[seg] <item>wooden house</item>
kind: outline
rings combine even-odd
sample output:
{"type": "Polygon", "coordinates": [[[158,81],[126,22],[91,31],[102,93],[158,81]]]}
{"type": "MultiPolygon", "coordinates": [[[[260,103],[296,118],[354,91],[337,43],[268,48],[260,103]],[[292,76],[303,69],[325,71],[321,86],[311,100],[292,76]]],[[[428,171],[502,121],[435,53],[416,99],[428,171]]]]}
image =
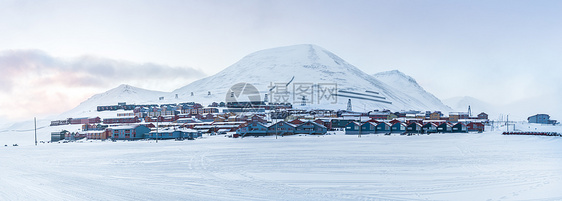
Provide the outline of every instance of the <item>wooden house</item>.
{"type": "Polygon", "coordinates": [[[442,133],[447,133],[452,132],[452,125],[448,122],[444,122],[440,124],[437,127],[437,132],[442,133]]]}
{"type": "Polygon", "coordinates": [[[391,128],[391,132],[394,133],[403,133],[407,131],[407,124],[403,123],[399,121],[392,124],[391,128]]]}
{"type": "Polygon", "coordinates": [[[361,134],[376,134],[376,129],[377,123],[371,122],[366,122],[361,125],[361,134]]]}
{"type": "Polygon", "coordinates": [[[422,127],[423,133],[436,133],[437,131],[437,124],[433,123],[425,123],[422,127]]]}
{"type": "Polygon", "coordinates": [[[487,114],[483,112],[477,115],[478,120],[479,119],[488,119],[488,114],[487,114]]]}
{"type": "Polygon", "coordinates": [[[278,122],[269,126],[267,134],[270,135],[291,135],[295,134],[295,132],[296,126],[290,123],[283,121],[279,121],[281,122],[278,122]]]}
{"type": "Polygon", "coordinates": [[[467,123],[467,127],[468,131],[472,131],[483,132],[485,127],[485,125],[481,123],[477,122],[472,122],[468,124],[467,123]]]}
{"type": "Polygon", "coordinates": [[[357,122],[353,121],[351,122],[349,122],[345,127],[345,134],[348,135],[353,135],[360,134],[361,128],[361,124],[357,122]]]}
{"type": "Polygon", "coordinates": [[[244,127],[239,128],[236,132],[238,134],[242,137],[249,136],[263,136],[267,135],[268,127],[264,124],[260,122],[253,122],[251,123],[250,123],[244,127]]]}
{"type": "Polygon", "coordinates": [[[407,132],[410,133],[421,133],[422,131],[422,125],[420,123],[416,122],[411,122],[413,123],[408,124],[407,128],[407,132]]]}
{"type": "Polygon", "coordinates": [[[327,130],[328,129],[324,126],[313,121],[309,121],[302,123],[295,127],[295,134],[322,134],[320,135],[326,134],[327,130]]]}
{"type": "Polygon", "coordinates": [[[452,132],[468,132],[468,130],[466,124],[462,123],[463,122],[459,122],[455,124],[452,127],[452,132]]]}
{"type": "Polygon", "coordinates": [[[388,123],[385,122],[381,122],[377,124],[376,128],[376,132],[379,133],[390,133],[391,131],[391,125],[388,123]]]}

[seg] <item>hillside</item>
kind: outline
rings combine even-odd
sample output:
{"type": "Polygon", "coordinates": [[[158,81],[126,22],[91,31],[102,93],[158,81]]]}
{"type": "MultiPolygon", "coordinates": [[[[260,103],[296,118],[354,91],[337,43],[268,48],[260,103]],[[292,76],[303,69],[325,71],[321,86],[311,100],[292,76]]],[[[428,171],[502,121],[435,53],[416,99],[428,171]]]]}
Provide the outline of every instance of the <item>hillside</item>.
{"type": "Polygon", "coordinates": [[[99,116],[103,118],[105,114],[95,113],[97,105],[114,105],[121,101],[130,104],[197,102],[205,105],[215,102],[225,101],[227,92],[231,86],[243,82],[249,83],[256,87],[259,92],[258,100],[264,100],[265,94],[269,93],[271,102],[277,102],[287,101],[297,108],[308,109],[346,109],[347,101],[351,99],[354,111],[365,111],[377,109],[389,109],[394,111],[407,110],[418,110],[422,111],[431,110],[450,111],[450,108],[445,105],[437,98],[426,91],[412,78],[398,71],[385,72],[372,76],[365,73],[328,50],[315,45],[306,44],[275,48],[259,51],[251,54],[216,74],[199,80],[171,92],[164,92],[147,90],[127,85],[122,85],[103,93],[95,95],[83,102],[75,108],[58,116],[57,118],[99,116]],[[283,88],[288,92],[286,96],[280,97],[283,88]],[[333,93],[326,92],[322,94],[320,89],[333,90],[333,93]],[[306,105],[301,106],[303,93],[305,97],[306,105]],[[269,91],[274,85],[279,85],[273,90],[269,91]]]}
{"type": "Polygon", "coordinates": [[[383,82],[396,90],[402,91],[404,93],[414,97],[418,97],[419,99],[424,100],[434,105],[427,107],[430,108],[440,108],[441,111],[449,111],[453,110],[448,106],[442,107],[443,104],[441,100],[436,97],[432,94],[428,92],[422,87],[419,85],[415,79],[405,74],[398,70],[391,70],[393,71],[388,71],[375,74],[372,76],[383,82]]]}
{"type": "Polygon", "coordinates": [[[288,83],[292,80],[288,88],[290,95],[289,101],[297,108],[312,108],[345,109],[348,99],[352,99],[353,111],[363,111],[375,109],[408,110],[446,110],[450,109],[435,98],[428,99],[423,96],[418,96],[424,92],[407,94],[388,85],[365,73],[328,50],[315,45],[306,44],[269,49],[256,52],[249,55],[215,75],[199,80],[172,92],[170,98],[175,94],[179,94],[180,99],[193,100],[204,103],[224,100],[227,91],[232,85],[242,82],[252,83],[261,93],[262,100],[272,83],[288,83]],[[317,87],[310,98],[313,102],[301,107],[301,96],[294,96],[293,90],[298,88],[299,83],[308,83],[313,85],[322,84],[337,84],[338,94],[337,103],[319,101],[317,87]]]}

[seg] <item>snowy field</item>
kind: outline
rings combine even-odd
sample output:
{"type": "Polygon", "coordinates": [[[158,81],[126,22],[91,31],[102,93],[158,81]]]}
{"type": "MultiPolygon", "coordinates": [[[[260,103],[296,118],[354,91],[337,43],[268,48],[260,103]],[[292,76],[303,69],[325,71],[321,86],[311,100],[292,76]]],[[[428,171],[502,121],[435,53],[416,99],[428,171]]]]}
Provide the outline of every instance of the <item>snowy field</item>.
{"type": "Polygon", "coordinates": [[[268,137],[237,139],[213,136],[191,141],[180,141],[94,142],[47,144],[0,147],[0,200],[562,200],[562,137],[524,136],[503,136],[495,131],[481,134],[441,134],[410,136],[365,135],[361,137],[340,135],[312,136],[268,137]]]}

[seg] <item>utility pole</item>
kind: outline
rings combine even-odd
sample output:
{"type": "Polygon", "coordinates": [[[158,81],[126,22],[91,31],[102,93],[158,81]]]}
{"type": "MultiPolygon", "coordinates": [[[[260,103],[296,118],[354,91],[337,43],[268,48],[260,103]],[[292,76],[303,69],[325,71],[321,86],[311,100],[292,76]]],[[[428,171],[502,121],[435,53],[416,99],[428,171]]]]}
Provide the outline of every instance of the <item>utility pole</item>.
{"type": "Polygon", "coordinates": [[[35,146],[37,146],[37,132],[36,121],[36,117],[34,117],[34,124],[35,138],[35,146]]]}
{"type": "Polygon", "coordinates": [[[159,124],[160,114],[157,118],[157,122],[156,129],[157,133],[156,131],[156,143],[158,143],[159,128],[158,122],[159,124]]]}
{"type": "Polygon", "coordinates": [[[506,130],[507,128],[506,132],[509,132],[509,115],[507,115],[506,122],[506,130]]]}

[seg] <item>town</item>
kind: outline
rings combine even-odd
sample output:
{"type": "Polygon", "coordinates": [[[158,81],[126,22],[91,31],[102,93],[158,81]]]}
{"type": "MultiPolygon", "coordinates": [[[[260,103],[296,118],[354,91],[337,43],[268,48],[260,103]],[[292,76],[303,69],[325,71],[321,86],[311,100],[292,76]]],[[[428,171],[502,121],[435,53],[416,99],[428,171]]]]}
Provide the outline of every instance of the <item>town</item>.
{"type": "Polygon", "coordinates": [[[356,112],[344,110],[305,110],[293,109],[291,104],[266,104],[262,102],[256,103],[218,103],[214,102],[206,107],[201,104],[192,102],[173,104],[159,104],[138,105],[121,102],[116,105],[97,106],[97,112],[105,115],[109,114],[115,116],[106,118],[94,117],[75,117],[51,121],[50,126],[75,125],[81,125],[81,128],[73,131],[63,130],[51,133],[51,141],[88,139],[89,140],[140,140],[144,139],[161,140],[170,139],[181,140],[186,139],[190,140],[198,138],[205,134],[213,135],[220,134],[225,134],[230,137],[284,136],[301,134],[314,135],[323,135],[333,131],[342,131],[349,135],[378,134],[396,134],[409,135],[416,134],[484,132],[485,128],[491,124],[487,114],[483,112],[473,116],[470,109],[466,112],[450,112],[447,116],[439,111],[402,111],[394,112],[387,110],[375,110],[367,112],[356,112]]]}

